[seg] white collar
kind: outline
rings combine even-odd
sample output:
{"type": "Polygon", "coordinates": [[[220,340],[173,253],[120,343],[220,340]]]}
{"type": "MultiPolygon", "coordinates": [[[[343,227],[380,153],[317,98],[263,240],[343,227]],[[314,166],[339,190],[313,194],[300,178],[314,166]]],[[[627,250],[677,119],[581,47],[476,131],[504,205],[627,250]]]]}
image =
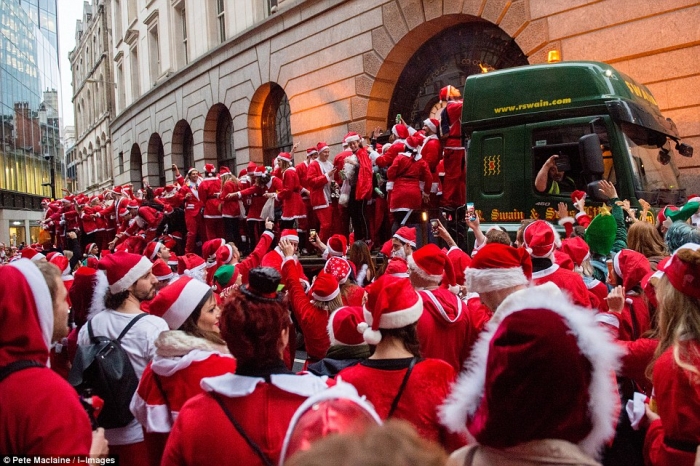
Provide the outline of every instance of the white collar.
{"type": "MultiPolygon", "coordinates": [[[[241,397],[249,395],[254,392],[258,384],[266,382],[262,377],[249,377],[230,373],[227,373],[219,376],[206,378],[202,379],[200,385],[203,390],[207,392],[215,392],[230,397],[241,397]]],[[[283,391],[301,396],[308,397],[328,388],[326,376],[321,377],[308,373],[300,375],[292,374],[272,374],[270,377],[270,383],[283,391]]]]}

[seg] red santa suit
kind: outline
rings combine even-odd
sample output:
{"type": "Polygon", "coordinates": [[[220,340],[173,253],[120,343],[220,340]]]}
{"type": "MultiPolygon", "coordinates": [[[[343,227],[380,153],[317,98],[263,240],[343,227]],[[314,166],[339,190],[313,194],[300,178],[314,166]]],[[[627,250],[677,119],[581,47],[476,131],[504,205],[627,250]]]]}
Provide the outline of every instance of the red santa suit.
{"type": "Polygon", "coordinates": [[[250,270],[257,267],[261,264],[263,258],[267,252],[274,238],[274,234],[270,231],[264,231],[254,250],[244,259],[235,265],[237,272],[241,274],[243,284],[248,284],[248,275],[250,270]]]}
{"type": "MultiPolygon", "coordinates": [[[[439,422],[436,408],[444,402],[456,373],[448,363],[435,359],[424,359],[415,364],[392,418],[408,421],[414,426],[422,438],[439,443],[449,451],[456,449],[465,444],[465,441],[455,434],[450,434],[439,422]]],[[[359,394],[365,396],[371,402],[380,418],[386,420],[393,401],[399,390],[411,360],[412,359],[367,359],[354,366],[342,370],[337,376],[356,387],[359,394]]]]}
{"type": "Polygon", "coordinates": [[[333,163],[329,161],[323,162],[318,159],[311,162],[307,174],[307,184],[310,191],[310,199],[311,205],[319,222],[320,226],[319,236],[322,242],[326,242],[332,233],[333,212],[331,202],[331,184],[332,180],[329,174],[333,168],[333,163]]]}
{"type": "Polygon", "coordinates": [[[532,280],[534,285],[541,285],[548,282],[552,282],[568,294],[573,302],[577,305],[590,308],[591,306],[588,290],[581,276],[574,272],[560,267],[556,264],[551,264],[550,266],[542,270],[532,273],[532,280]]]}
{"type": "MultiPolygon", "coordinates": [[[[410,212],[420,210],[422,206],[422,193],[429,194],[432,183],[432,175],[427,163],[418,154],[415,158],[409,153],[401,153],[396,158],[387,172],[388,180],[393,183],[393,190],[389,202],[390,212],[410,212]]],[[[394,214],[396,221],[402,222],[402,216],[394,214]]]]}
{"type": "Polygon", "coordinates": [[[200,199],[204,202],[204,207],[203,216],[206,233],[206,240],[223,237],[224,236],[223,219],[220,209],[220,195],[222,188],[221,181],[217,176],[205,178],[201,183],[198,190],[200,195],[200,199]]]}
{"type": "MultiPolygon", "coordinates": [[[[696,375],[678,366],[673,355],[674,348],[670,347],[655,361],[652,378],[657,409],[661,419],[653,421],[647,430],[644,448],[644,454],[647,464],[658,466],[691,466],[695,464],[696,452],[700,442],[700,385],[696,375]]],[[[689,361],[696,370],[700,370],[700,344],[695,340],[681,343],[688,346],[682,354],[693,355],[689,361]]]]}
{"type": "Polygon", "coordinates": [[[282,267],[282,275],[284,284],[290,295],[291,308],[304,336],[304,341],[307,353],[311,360],[318,361],[324,358],[330,346],[330,341],[327,329],[329,317],[328,312],[313,305],[300,284],[301,277],[297,263],[293,260],[287,260],[282,267]]]}
{"type": "Polygon", "coordinates": [[[282,213],[281,220],[288,221],[306,219],[306,209],[301,196],[301,192],[302,186],[296,171],[295,167],[288,167],[282,175],[282,189],[277,193],[277,197],[282,203],[282,213]]]}
{"type": "Polygon", "coordinates": [[[278,178],[274,177],[270,177],[269,181],[261,187],[257,182],[248,188],[240,190],[238,194],[240,198],[250,198],[250,203],[247,214],[247,220],[249,227],[249,236],[248,240],[252,243],[257,242],[260,234],[261,224],[265,219],[261,218],[261,213],[267,199],[263,194],[270,193],[275,193],[283,188],[282,181],[278,178]]]}
{"type": "Polygon", "coordinates": [[[443,186],[442,207],[457,207],[465,204],[466,200],[466,148],[462,145],[461,134],[461,119],[463,102],[459,100],[447,101],[447,105],[441,112],[441,133],[446,136],[443,152],[445,175],[443,186]]]}
{"type": "Polygon", "coordinates": [[[55,372],[45,366],[48,360],[54,323],[51,296],[41,273],[29,259],[21,259],[1,267],[0,295],[4,297],[0,305],[0,368],[21,360],[35,361],[42,366],[24,369],[11,374],[0,383],[0,398],[2,402],[0,413],[0,450],[3,455],[85,456],[89,454],[92,440],[92,432],[89,418],[79,401],[75,390],[55,372]]]}
{"type": "Polygon", "coordinates": [[[203,207],[203,203],[200,199],[198,189],[203,179],[200,177],[194,182],[179,175],[175,181],[181,186],[180,193],[184,198],[185,219],[187,231],[185,250],[188,253],[195,253],[196,242],[202,218],[201,211],[203,207]]]}
{"type": "Polygon", "coordinates": [[[419,293],[423,301],[424,310],[418,322],[417,330],[421,349],[421,354],[426,357],[440,359],[451,365],[457,374],[460,371],[485,322],[480,320],[474,321],[466,305],[454,294],[446,288],[439,288],[432,290],[420,290],[419,293]]]}
{"type": "MultiPolygon", "coordinates": [[[[271,267],[282,273],[282,268],[285,261],[284,255],[279,247],[276,247],[263,256],[261,263],[261,267],[271,267]]],[[[308,283],[308,279],[303,272],[303,268],[299,261],[295,258],[287,261],[293,263],[298,272],[298,277],[308,283]]]]}
{"type": "Polygon", "coordinates": [[[235,459],[236,464],[255,466],[265,464],[236,429],[214,397],[218,397],[225,405],[246,434],[274,464],[278,462],[287,428],[296,410],[306,398],[328,388],[325,379],[310,374],[296,375],[277,367],[273,373],[262,376],[246,376],[235,374],[227,374],[202,380],[201,387],[207,393],[198,395],[188,401],[180,411],[165,448],[162,464],[175,465],[217,464],[235,459]]]}
{"type": "Polygon", "coordinates": [[[235,372],[236,362],[225,347],[221,347],[205,339],[193,336],[177,329],[161,333],[156,342],[156,355],[151,363],[145,369],[136,392],[131,402],[130,408],[135,417],[143,427],[150,456],[159,464],[167,436],[172,428],[172,423],[187,400],[203,392],[200,385],[201,379],[235,372]],[[166,436],[150,435],[148,434],[166,434],[166,436]]]}

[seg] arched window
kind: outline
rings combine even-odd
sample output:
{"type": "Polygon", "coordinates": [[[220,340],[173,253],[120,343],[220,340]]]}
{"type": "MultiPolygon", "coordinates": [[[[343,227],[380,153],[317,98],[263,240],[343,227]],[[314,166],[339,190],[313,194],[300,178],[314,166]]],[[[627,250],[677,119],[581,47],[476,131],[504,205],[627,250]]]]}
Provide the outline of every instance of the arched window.
{"type": "Polygon", "coordinates": [[[186,120],[180,120],[175,126],[173,133],[173,137],[171,145],[172,161],[179,168],[181,172],[185,172],[194,166],[193,147],[193,138],[192,131],[189,124],[186,120]]]}
{"type": "Polygon", "coordinates": [[[290,108],[288,99],[283,89],[278,84],[273,84],[263,107],[262,118],[263,154],[263,160],[265,165],[272,165],[274,160],[280,152],[290,151],[292,147],[292,137],[290,119],[290,108]]]}
{"type": "Polygon", "coordinates": [[[141,153],[140,148],[135,142],[132,146],[130,154],[130,180],[135,189],[139,189],[141,187],[142,179],[142,157],[141,153]]]}
{"type": "Polygon", "coordinates": [[[150,138],[148,146],[148,167],[147,171],[149,184],[150,184],[154,187],[166,185],[164,161],[164,150],[161,138],[158,133],[153,133],[150,138]]]}
{"type": "Polygon", "coordinates": [[[233,138],[233,124],[231,116],[228,110],[224,108],[219,114],[217,124],[216,144],[217,148],[217,160],[219,167],[226,166],[234,173],[236,172],[236,160],[234,143],[233,138]]]}

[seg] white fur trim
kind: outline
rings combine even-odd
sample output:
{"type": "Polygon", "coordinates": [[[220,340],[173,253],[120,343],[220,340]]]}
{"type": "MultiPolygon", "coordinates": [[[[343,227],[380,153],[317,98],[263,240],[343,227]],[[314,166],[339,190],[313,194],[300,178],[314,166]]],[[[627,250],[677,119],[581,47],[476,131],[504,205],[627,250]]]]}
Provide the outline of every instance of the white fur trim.
{"type": "Polygon", "coordinates": [[[109,286],[110,291],[114,294],[119,293],[127,289],[135,283],[140,278],[148,272],[153,266],[152,262],[146,257],[142,256],[138,262],[122,277],[117,281],[109,286]]]}
{"type": "Polygon", "coordinates": [[[443,274],[435,275],[429,274],[418,265],[413,258],[413,255],[409,255],[406,260],[409,270],[425,280],[438,283],[442,280],[443,274]]]}
{"type": "Polygon", "coordinates": [[[150,256],[148,257],[152,262],[154,259],[157,255],[162,245],[162,243],[158,242],[157,241],[155,247],[154,245],[154,250],[150,256]]]}
{"type": "MultiPolygon", "coordinates": [[[[219,376],[203,378],[200,383],[201,388],[207,392],[215,392],[228,397],[241,397],[246,396],[254,392],[257,385],[265,382],[264,378],[243,376],[231,373],[227,373],[219,376]]],[[[301,396],[308,397],[328,388],[327,382],[328,376],[319,377],[309,373],[299,375],[293,374],[272,374],[270,377],[271,384],[279,388],[284,391],[301,396]]]]}
{"type": "Polygon", "coordinates": [[[337,399],[350,400],[364,410],[378,425],[382,425],[382,421],[371,404],[367,401],[365,396],[361,397],[354,386],[339,379],[338,377],[336,385],[329,388],[307,398],[298,408],[291,419],[284,439],[279,462],[279,466],[284,465],[290,440],[300,418],[308,411],[318,404],[325,401],[337,399]]]}
{"type": "Polygon", "coordinates": [[[193,278],[185,285],[177,298],[164,314],[162,317],[168,324],[171,330],[176,330],[183,324],[192,313],[202,299],[211,288],[205,284],[193,278]]]}
{"type": "Polygon", "coordinates": [[[618,251],[613,257],[613,266],[615,273],[620,277],[624,277],[620,268],[619,259],[620,254],[618,251]]]}
{"type": "Polygon", "coordinates": [[[618,329],[620,325],[618,317],[616,315],[609,313],[596,313],[596,321],[604,324],[612,326],[618,329]]]}
{"type": "Polygon", "coordinates": [[[561,226],[563,226],[568,223],[573,224],[575,223],[575,219],[573,217],[567,216],[568,217],[564,217],[558,220],[558,224],[561,226]]]}
{"type": "Polygon", "coordinates": [[[171,431],[172,427],[170,416],[174,422],[179,412],[170,412],[169,408],[165,404],[161,405],[148,405],[137,392],[135,392],[130,404],[130,410],[139,423],[145,428],[146,432],[153,433],[167,433],[171,431]]]}
{"type": "Polygon", "coordinates": [[[528,284],[528,280],[521,267],[490,269],[477,269],[469,267],[465,269],[465,280],[468,291],[472,292],[481,293],[499,290],[516,286],[528,284]]]}
{"type": "Polygon", "coordinates": [[[396,238],[402,242],[411,245],[412,247],[416,247],[416,245],[415,241],[409,240],[397,234],[394,234],[393,237],[396,238]]]}
{"type": "Polygon", "coordinates": [[[616,387],[612,375],[619,367],[623,349],[616,344],[608,333],[600,327],[590,310],[575,305],[562,293],[554,295],[548,291],[543,293],[540,287],[533,287],[518,292],[518,298],[502,303],[473,348],[471,357],[465,365],[466,370],[461,373],[445,403],[439,409],[439,416],[443,425],[455,432],[465,432],[467,419],[474,414],[482,401],[486,372],[486,364],[490,343],[503,319],[516,312],[529,309],[547,309],[561,316],[575,336],[580,350],[592,365],[593,371],[591,377],[588,406],[593,430],[577,445],[591,457],[597,457],[605,443],[615,435],[615,426],[617,422],[617,404],[616,387]]]}
{"type": "Polygon", "coordinates": [[[357,284],[362,287],[366,285],[365,284],[364,282],[366,278],[368,269],[368,264],[363,264],[360,270],[358,271],[356,279],[357,284]]]}
{"type": "MultiPolygon", "coordinates": [[[[416,291],[417,301],[413,305],[407,308],[387,313],[383,313],[380,317],[378,325],[378,329],[398,329],[417,322],[422,314],[423,310],[423,301],[420,295],[416,291]]],[[[373,322],[372,313],[363,306],[363,313],[367,324],[372,327],[373,322]]]]}
{"type": "Polygon", "coordinates": [[[296,241],[298,244],[299,240],[299,236],[298,235],[294,235],[288,234],[280,237],[281,240],[284,239],[291,241],[296,241]]]}
{"type": "Polygon", "coordinates": [[[87,320],[91,319],[98,313],[105,309],[105,296],[109,286],[107,277],[104,271],[98,270],[96,274],[96,282],[94,286],[92,300],[88,311],[87,320]]]}
{"type": "Polygon", "coordinates": [[[334,299],[340,294],[340,290],[339,287],[335,287],[337,288],[328,296],[323,296],[316,293],[312,291],[312,297],[317,301],[325,302],[330,301],[334,299]]]}
{"type": "Polygon", "coordinates": [[[353,135],[346,137],[343,141],[344,143],[348,143],[354,141],[358,141],[360,140],[360,136],[356,134],[357,135],[353,135]]]}
{"type": "MultiPolygon", "coordinates": [[[[31,289],[37,311],[37,315],[41,330],[43,339],[47,346],[47,350],[51,347],[54,325],[53,304],[48,286],[41,272],[31,260],[27,259],[20,259],[9,264],[19,270],[26,280],[31,289]]],[[[8,296],[3,299],[10,299],[8,296]]]]}
{"type": "Polygon", "coordinates": [[[552,265],[542,270],[535,272],[532,273],[532,278],[534,279],[538,279],[543,278],[550,275],[555,272],[560,268],[558,264],[553,263],[552,265]]]}
{"type": "MultiPolygon", "coordinates": [[[[351,345],[344,343],[338,341],[335,336],[333,329],[333,325],[334,317],[337,312],[337,310],[331,314],[329,320],[328,318],[327,330],[329,337],[331,346],[363,346],[364,343],[355,344],[351,345]]],[[[359,327],[362,323],[358,325],[358,331],[359,331],[359,327]]],[[[359,332],[360,333],[363,333],[364,330],[359,332]]]]}

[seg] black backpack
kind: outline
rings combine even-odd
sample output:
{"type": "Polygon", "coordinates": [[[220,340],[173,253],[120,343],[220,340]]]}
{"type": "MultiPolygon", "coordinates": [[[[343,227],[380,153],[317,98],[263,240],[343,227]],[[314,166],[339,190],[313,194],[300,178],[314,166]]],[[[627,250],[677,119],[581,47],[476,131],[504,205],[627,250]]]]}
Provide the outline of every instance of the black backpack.
{"type": "Polygon", "coordinates": [[[129,424],[134,418],[129,408],[132,397],[137,388],[139,381],[127,354],[121,345],[121,340],[137,321],[149,314],[143,313],[133,318],[114,341],[104,336],[94,336],[90,320],[87,324],[91,344],[79,346],[68,377],[68,382],[82,395],[88,390],[93,394],[103,399],[104,405],[97,419],[98,425],[106,429],[123,427],[129,424]]]}

